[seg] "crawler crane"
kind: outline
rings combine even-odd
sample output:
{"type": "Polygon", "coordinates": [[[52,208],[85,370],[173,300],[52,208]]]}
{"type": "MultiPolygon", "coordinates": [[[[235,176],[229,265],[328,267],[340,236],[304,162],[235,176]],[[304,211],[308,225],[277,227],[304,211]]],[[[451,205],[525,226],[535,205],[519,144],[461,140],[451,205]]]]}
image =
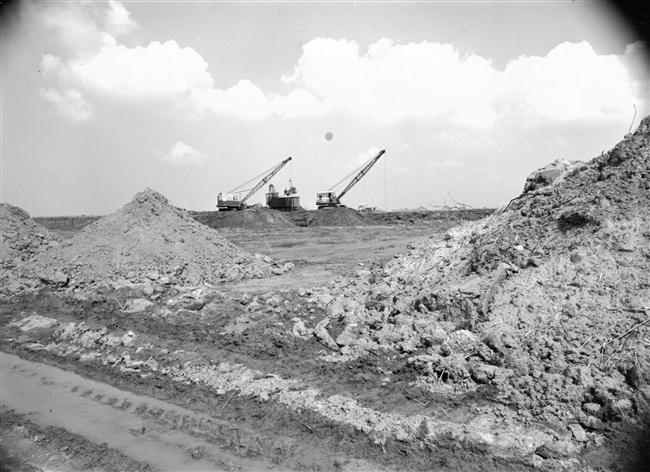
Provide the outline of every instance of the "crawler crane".
{"type": "Polygon", "coordinates": [[[246,201],[255,193],[260,189],[287,164],[293,158],[289,157],[268,171],[262,174],[263,176],[261,180],[251,189],[241,189],[261,176],[258,176],[227,193],[219,193],[217,200],[217,207],[219,211],[244,210],[242,209],[250,208],[246,205],[246,201]],[[242,198],[242,194],[247,191],[249,192],[242,198]]]}
{"type": "Polygon", "coordinates": [[[341,193],[337,196],[333,189],[337,187],[343,181],[349,177],[348,175],[341,181],[336,184],[329,190],[325,192],[321,192],[317,193],[317,199],[316,204],[318,209],[323,209],[340,207],[344,207],[340,200],[350,189],[360,181],[385,152],[385,150],[381,150],[377,155],[370,159],[348,184],[341,193]]]}

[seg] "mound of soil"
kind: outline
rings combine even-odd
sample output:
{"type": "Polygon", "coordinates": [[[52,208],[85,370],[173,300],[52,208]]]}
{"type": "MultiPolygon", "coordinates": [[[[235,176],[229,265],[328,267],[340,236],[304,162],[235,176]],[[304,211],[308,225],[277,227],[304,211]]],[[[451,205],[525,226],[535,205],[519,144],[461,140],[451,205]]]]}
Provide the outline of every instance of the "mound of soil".
{"type": "Polygon", "coordinates": [[[79,216],[42,217],[34,217],[33,220],[51,231],[55,234],[63,238],[70,238],[87,226],[102,218],[102,216],[90,216],[83,215],[79,216]]]}
{"type": "Polygon", "coordinates": [[[61,285],[78,288],[116,283],[151,283],[165,285],[180,283],[195,285],[202,281],[213,282],[261,277],[270,272],[270,266],[259,257],[252,256],[226,240],[215,231],[195,221],[184,211],[170,205],[165,197],[150,188],[134,196],[132,201],[113,214],[109,215],[86,227],[79,233],[56,248],[33,259],[33,269],[40,279],[61,285]]]}
{"type": "Polygon", "coordinates": [[[300,210],[289,213],[290,218],[299,226],[362,226],[375,224],[374,221],[353,209],[344,207],[334,208],[310,211],[308,210],[300,210]]]}
{"type": "Polygon", "coordinates": [[[51,232],[31,219],[29,214],[22,209],[3,202],[0,206],[0,225],[2,229],[0,233],[0,261],[3,269],[19,266],[36,255],[60,244],[61,238],[51,232]]]}
{"type": "Polygon", "coordinates": [[[558,440],[538,446],[535,460],[552,469],[554,463],[584,453],[584,459],[610,468],[620,459],[626,468],[639,463],[640,451],[647,449],[650,423],[650,231],[650,117],[645,118],[637,130],[608,152],[588,162],[557,162],[530,175],[523,192],[502,213],[450,230],[442,240],[432,239],[399,258],[342,288],[331,308],[330,325],[345,326],[336,341],[343,359],[377,349],[412,354],[409,363],[417,374],[416,385],[431,392],[458,394],[489,388],[494,398],[509,408],[497,414],[517,424],[547,428],[558,440]],[[360,293],[365,294],[365,304],[358,304],[360,293]]]}
{"type": "Polygon", "coordinates": [[[283,212],[264,208],[255,208],[241,211],[226,211],[222,212],[218,211],[190,212],[190,216],[199,222],[213,229],[226,228],[263,229],[268,228],[291,228],[296,226],[292,220],[283,212]]]}
{"type": "Polygon", "coordinates": [[[416,210],[381,212],[375,211],[364,213],[364,216],[378,224],[385,225],[429,225],[432,223],[446,223],[457,225],[467,221],[475,221],[486,217],[494,213],[494,209],[485,209],[436,210],[416,210]]]}

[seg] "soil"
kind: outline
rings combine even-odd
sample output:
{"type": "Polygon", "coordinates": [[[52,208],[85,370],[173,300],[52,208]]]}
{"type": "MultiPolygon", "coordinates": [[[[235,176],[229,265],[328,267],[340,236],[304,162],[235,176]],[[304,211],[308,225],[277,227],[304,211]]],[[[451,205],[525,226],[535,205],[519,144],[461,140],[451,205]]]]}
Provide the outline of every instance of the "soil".
{"type": "MultiPolygon", "coordinates": [[[[193,460],[214,462],[214,470],[288,470],[623,471],[646,470],[650,460],[650,335],[650,117],[612,150],[588,162],[558,161],[530,175],[521,194],[506,207],[481,219],[480,211],[415,212],[396,215],[340,209],[288,214],[259,212],[266,225],[259,225],[251,212],[229,218],[252,218],[250,225],[213,228],[201,224],[151,190],[138,194],[126,208],[79,230],[73,237],[37,253],[20,253],[21,264],[3,264],[0,315],[2,352],[46,368],[73,372],[96,385],[72,392],[74,398],[116,408],[140,422],[142,441],[172,441],[172,449],[193,460]],[[120,248],[121,265],[97,249],[108,246],[120,248]],[[180,260],[199,274],[192,279],[173,269],[180,260]],[[180,435],[195,437],[195,447],[185,447],[180,435]],[[223,276],[232,265],[238,268],[235,277],[223,276]]],[[[49,470],[77,456],[66,470],[144,470],[154,467],[131,456],[116,442],[100,443],[48,423],[47,417],[11,411],[3,399],[2,460],[8,470],[49,470]]],[[[12,222],[16,235],[33,234],[32,219],[22,217],[12,222]]],[[[16,404],[13,410],[30,411],[29,405],[16,404]]]]}

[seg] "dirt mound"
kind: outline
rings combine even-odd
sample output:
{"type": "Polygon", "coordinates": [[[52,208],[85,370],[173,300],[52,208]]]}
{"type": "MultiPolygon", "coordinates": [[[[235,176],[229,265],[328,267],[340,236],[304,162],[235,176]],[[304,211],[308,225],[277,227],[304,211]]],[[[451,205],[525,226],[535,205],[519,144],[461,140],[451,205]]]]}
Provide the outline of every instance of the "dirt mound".
{"type": "Polygon", "coordinates": [[[372,220],[353,209],[344,207],[334,208],[310,211],[303,210],[292,212],[289,215],[294,222],[299,226],[362,226],[375,224],[372,220]]]}
{"type": "Polygon", "coordinates": [[[467,221],[473,221],[481,219],[494,213],[494,209],[472,209],[450,210],[428,210],[423,210],[398,211],[382,212],[370,212],[363,215],[378,224],[385,225],[419,225],[437,223],[443,223],[451,225],[457,225],[467,221]]]}
{"type": "Polygon", "coordinates": [[[132,201],[116,212],[86,227],[78,234],[58,247],[34,259],[34,270],[41,279],[72,287],[96,286],[111,283],[149,283],[160,286],[176,283],[195,285],[202,281],[211,282],[259,277],[269,273],[270,269],[266,262],[245,252],[222,237],[215,231],[195,221],[184,211],[170,205],[165,197],[150,188],[134,196],[132,201]]]}
{"type": "Polygon", "coordinates": [[[199,222],[211,228],[237,228],[254,229],[277,228],[291,228],[296,226],[292,220],[283,212],[264,208],[256,208],[240,211],[230,211],[190,212],[190,216],[199,222]]]}
{"type": "Polygon", "coordinates": [[[22,209],[3,202],[0,206],[1,245],[0,250],[0,261],[3,269],[21,265],[34,256],[60,244],[62,239],[31,219],[29,214],[22,209]]]}
{"type": "Polygon", "coordinates": [[[587,162],[557,162],[530,175],[523,193],[500,214],[450,230],[442,240],[433,239],[383,267],[343,287],[331,307],[330,325],[345,326],[336,341],[343,360],[362,352],[387,349],[410,354],[409,362],[417,376],[415,384],[432,392],[456,395],[483,390],[508,408],[486,409],[512,424],[541,427],[553,433],[558,440],[538,447],[535,460],[551,468],[577,455],[608,446],[607,453],[592,456],[598,465],[611,466],[622,450],[643,449],[650,426],[650,331],[650,117],[644,119],[638,129],[607,153],[587,162]],[[358,304],[360,292],[365,294],[365,304],[358,304]]]}

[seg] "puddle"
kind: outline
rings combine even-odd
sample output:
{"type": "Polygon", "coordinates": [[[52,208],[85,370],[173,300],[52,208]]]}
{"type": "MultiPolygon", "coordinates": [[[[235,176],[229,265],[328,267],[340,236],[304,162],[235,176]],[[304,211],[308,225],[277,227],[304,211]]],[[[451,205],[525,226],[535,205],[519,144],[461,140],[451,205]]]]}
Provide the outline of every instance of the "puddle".
{"type": "Polygon", "coordinates": [[[181,415],[186,414],[196,417],[194,413],[150,397],[135,395],[48,365],[31,362],[3,352],[0,356],[1,368],[1,403],[19,413],[28,414],[31,421],[42,426],[56,426],[81,435],[98,444],[104,443],[135,460],[147,463],[155,468],[165,471],[223,471],[236,469],[251,470],[278,470],[276,465],[270,462],[239,457],[220,449],[217,445],[203,441],[183,432],[138,416],[135,411],[144,404],[151,408],[161,408],[181,415]],[[200,451],[201,458],[195,460],[183,451],[200,451]],[[117,399],[112,406],[106,403],[110,399],[117,399]],[[119,407],[129,404],[128,409],[119,407]]]}

